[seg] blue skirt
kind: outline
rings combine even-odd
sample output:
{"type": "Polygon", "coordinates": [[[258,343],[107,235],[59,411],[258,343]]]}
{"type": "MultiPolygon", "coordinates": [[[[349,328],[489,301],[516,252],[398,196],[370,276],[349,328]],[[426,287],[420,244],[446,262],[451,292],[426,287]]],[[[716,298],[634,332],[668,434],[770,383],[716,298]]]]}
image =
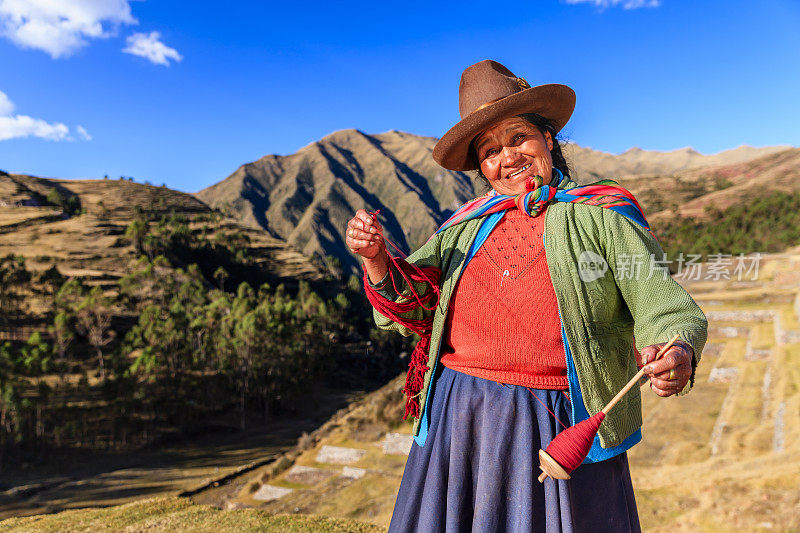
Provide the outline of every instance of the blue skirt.
{"type": "Polygon", "coordinates": [[[521,386],[505,385],[444,368],[438,377],[430,408],[431,421],[425,447],[413,444],[405,469],[390,525],[389,532],[619,532],[640,531],[638,518],[626,453],[601,462],[581,465],[573,472],[570,481],[546,479],[542,485],[536,479],[540,473],[538,455],[563,428],[562,424],[571,425],[569,401],[564,391],[529,389],[521,386]],[[562,422],[556,422],[548,407],[562,422]]]}

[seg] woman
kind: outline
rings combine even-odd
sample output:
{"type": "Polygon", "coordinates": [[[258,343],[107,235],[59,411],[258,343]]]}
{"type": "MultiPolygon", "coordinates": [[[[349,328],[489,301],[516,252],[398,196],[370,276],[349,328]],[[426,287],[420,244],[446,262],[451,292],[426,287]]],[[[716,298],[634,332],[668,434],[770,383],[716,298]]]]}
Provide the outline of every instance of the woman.
{"type": "MultiPolygon", "coordinates": [[[[413,319],[427,320],[431,337],[427,357],[410,368],[409,384],[415,371],[422,376],[416,388],[407,386],[415,434],[389,531],[639,531],[639,525],[625,451],[641,439],[641,401],[637,390],[627,394],[603,422],[587,459],[568,479],[537,482],[539,448],[545,448],[557,433],[599,411],[637,370],[634,337],[655,393],[662,397],[688,391],[706,338],[706,318],[688,294],[660,269],[647,271],[650,260],[663,255],[632,195],[610,183],[581,187],[572,182],[555,134],[566,124],[574,108],[575,93],[563,84],[532,87],[497,62],[486,60],[469,67],[462,74],[459,96],[461,119],[434,147],[433,158],[450,170],[478,170],[493,190],[459,209],[428,242],[408,258],[408,263],[440,270],[438,307],[419,305],[391,319],[375,312],[377,325],[409,335],[413,319]],[[660,347],[676,333],[681,339],[658,360],[651,361],[660,347]],[[642,265],[638,273],[630,270],[633,263],[642,265]]],[[[370,290],[389,302],[414,302],[414,294],[430,294],[431,287],[419,278],[409,284],[407,275],[390,265],[378,221],[362,209],[348,223],[346,245],[362,257],[370,290]]]]}

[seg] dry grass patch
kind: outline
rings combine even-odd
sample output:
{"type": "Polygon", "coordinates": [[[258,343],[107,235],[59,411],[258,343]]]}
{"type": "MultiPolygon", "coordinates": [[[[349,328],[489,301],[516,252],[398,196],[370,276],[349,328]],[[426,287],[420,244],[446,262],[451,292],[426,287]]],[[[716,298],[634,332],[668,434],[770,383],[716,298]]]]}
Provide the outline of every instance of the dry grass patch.
{"type": "Polygon", "coordinates": [[[106,508],[95,508],[67,511],[52,515],[10,519],[0,523],[0,531],[21,532],[121,531],[132,532],[144,531],[187,532],[273,532],[290,533],[297,532],[364,533],[382,531],[378,527],[348,520],[305,516],[278,516],[254,509],[247,509],[224,511],[208,506],[195,504],[188,500],[176,498],[161,498],[140,501],[125,505],[106,508]]]}
{"type": "Polygon", "coordinates": [[[60,215],[61,211],[59,210],[47,207],[0,207],[0,229],[4,226],[11,226],[16,224],[31,223],[38,221],[44,221],[51,220],[52,217],[60,215]]]}

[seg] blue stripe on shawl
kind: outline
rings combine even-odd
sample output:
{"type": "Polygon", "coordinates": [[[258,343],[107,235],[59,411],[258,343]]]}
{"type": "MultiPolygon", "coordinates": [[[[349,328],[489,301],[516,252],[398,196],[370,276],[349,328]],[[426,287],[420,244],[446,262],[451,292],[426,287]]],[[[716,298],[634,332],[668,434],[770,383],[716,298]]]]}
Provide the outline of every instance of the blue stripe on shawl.
{"type": "Polygon", "coordinates": [[[648,228],[649,226],[642,214],[640,210],[636,208],[633,204],[630,204],[622,206],[613,206],[608,208],[628,218],[637,223],[644,228],[648,228]]]}

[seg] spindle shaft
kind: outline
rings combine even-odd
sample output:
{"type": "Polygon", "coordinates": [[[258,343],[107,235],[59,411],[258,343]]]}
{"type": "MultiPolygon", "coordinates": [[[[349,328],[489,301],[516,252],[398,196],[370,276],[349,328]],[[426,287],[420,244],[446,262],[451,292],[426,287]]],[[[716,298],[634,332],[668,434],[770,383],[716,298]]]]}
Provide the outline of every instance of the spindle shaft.
{"type": "MultiPolygon", "coordinates": [[[[631,379],[602,410],[606,415],[610,411],[629,390],[641,379],[644,374],[646,365],[645,364],[631,379]]],[[[675,342],[679,339],[679,335],[677,333],[669,342],[662,347],[656,355],[653,361],[658,360],[668,349],[672,347],[675,342]]]]}
{"type": "MultiPolygon", "coordinates": [[[[644,374],[644,366],[630,380],[602,410],[591,417],[565,429],[551,441],[546,450],[539,450],[541,474],[537,479],[542,482],[548,477],[555,479],[570,479],[570,473],[586,458],[599,427],[607,414],[644,374]]],[[[679,339],[677,334],[656,353],[653,361],[660,359],[673,345],[679,339]]]]}

